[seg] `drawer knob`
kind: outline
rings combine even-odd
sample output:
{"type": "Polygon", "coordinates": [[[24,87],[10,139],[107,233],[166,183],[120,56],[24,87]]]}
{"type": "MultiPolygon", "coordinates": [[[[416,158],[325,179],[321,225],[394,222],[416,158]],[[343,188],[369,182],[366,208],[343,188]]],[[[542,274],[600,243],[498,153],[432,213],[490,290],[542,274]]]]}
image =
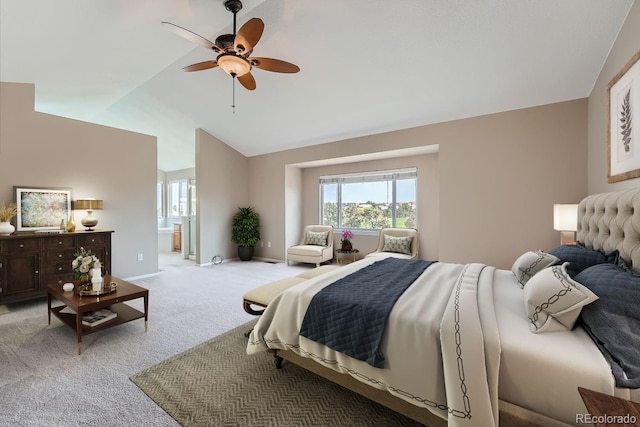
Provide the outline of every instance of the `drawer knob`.
{"type": "Polygon", "coordinates": [[[59,241],[58,244],[61,245],[64,243],[61,241],[59,241]]]}
{"type": "Polygon", "coordinates": [[[61,267],[59,267],[58,270],[61,271],[64,269],[61,267]]]}
{"type": "Polygon", "coordinates": [[[24,244],[20,244],[19,246],[20,248],[24,248],[24,244]]]}
{"type": "Polygon", "coordinates": [[[39,271],[37,270],[36,269],[35,274],[39,274],[39,271]]]}

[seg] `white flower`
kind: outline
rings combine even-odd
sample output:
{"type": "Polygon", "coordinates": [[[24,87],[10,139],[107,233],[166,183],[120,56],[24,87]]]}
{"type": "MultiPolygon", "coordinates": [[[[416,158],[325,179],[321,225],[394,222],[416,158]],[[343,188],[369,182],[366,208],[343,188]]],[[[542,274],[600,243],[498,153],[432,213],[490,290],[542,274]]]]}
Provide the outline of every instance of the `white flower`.
{"type": "Polygon", "coordinates": [[[72,262],[72,268],[75,278],[87,275],[92,268],[96,267],[101,269],[101,265],[99,259],[89,250],[85,250],[82,246],[79,251],[74,254],[75,258],[72,262]]]}

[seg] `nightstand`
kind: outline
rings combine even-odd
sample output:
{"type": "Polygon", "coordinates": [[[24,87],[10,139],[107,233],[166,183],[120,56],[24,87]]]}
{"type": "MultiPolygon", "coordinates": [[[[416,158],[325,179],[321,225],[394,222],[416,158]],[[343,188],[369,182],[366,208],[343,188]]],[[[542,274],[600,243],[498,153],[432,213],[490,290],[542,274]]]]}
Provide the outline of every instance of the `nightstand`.
{"type": "Polygon", "coordinates": [[[587,409],[592,417],[587,420],[587,414],[576,414],[576,423],[592,423],[597,427],[615,426],[618,427],[632,427],[640,425],[640,403],[635,402],[584,388],[578,386],[578,390],[587,409]],[[582,421],[578,417],[582,415],[586,415],[582,421]]]}

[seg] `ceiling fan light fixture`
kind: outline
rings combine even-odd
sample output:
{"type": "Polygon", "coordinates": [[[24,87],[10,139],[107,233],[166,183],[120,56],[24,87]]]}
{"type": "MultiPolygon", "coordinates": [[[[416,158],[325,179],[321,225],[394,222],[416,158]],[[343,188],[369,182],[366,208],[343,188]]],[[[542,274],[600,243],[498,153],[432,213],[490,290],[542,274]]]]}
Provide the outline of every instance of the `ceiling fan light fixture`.
{"type": "Polygon", "coordinates": [[[217,59],[218,66],[224,70],[228,74],[235,77],[240,77],[248,73],[251,69],[251,64],[245,59],[236,55],[232,54],[222,54],[217,59]]]}

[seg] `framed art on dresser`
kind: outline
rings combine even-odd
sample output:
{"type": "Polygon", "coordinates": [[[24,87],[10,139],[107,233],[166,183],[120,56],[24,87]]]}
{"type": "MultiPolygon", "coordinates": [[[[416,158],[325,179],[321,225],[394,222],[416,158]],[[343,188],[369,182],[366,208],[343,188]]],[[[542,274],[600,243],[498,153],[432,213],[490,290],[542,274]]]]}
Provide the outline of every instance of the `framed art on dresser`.
{"type": "Polygon", "coordinates": [[[71,212],[71,188],[24,187],[20,186],[14,186],[17,210],[16,223],[16,231],[42,231],[59,229],[62,221],[66,222],[71,212]]]}
{"type": "Polygon", "coordinates": [[[607,178],[609,183],[640,177],[640,51],[638,51],[616,76],[612,79],[608,86],[608,157],[607,178]]]}

